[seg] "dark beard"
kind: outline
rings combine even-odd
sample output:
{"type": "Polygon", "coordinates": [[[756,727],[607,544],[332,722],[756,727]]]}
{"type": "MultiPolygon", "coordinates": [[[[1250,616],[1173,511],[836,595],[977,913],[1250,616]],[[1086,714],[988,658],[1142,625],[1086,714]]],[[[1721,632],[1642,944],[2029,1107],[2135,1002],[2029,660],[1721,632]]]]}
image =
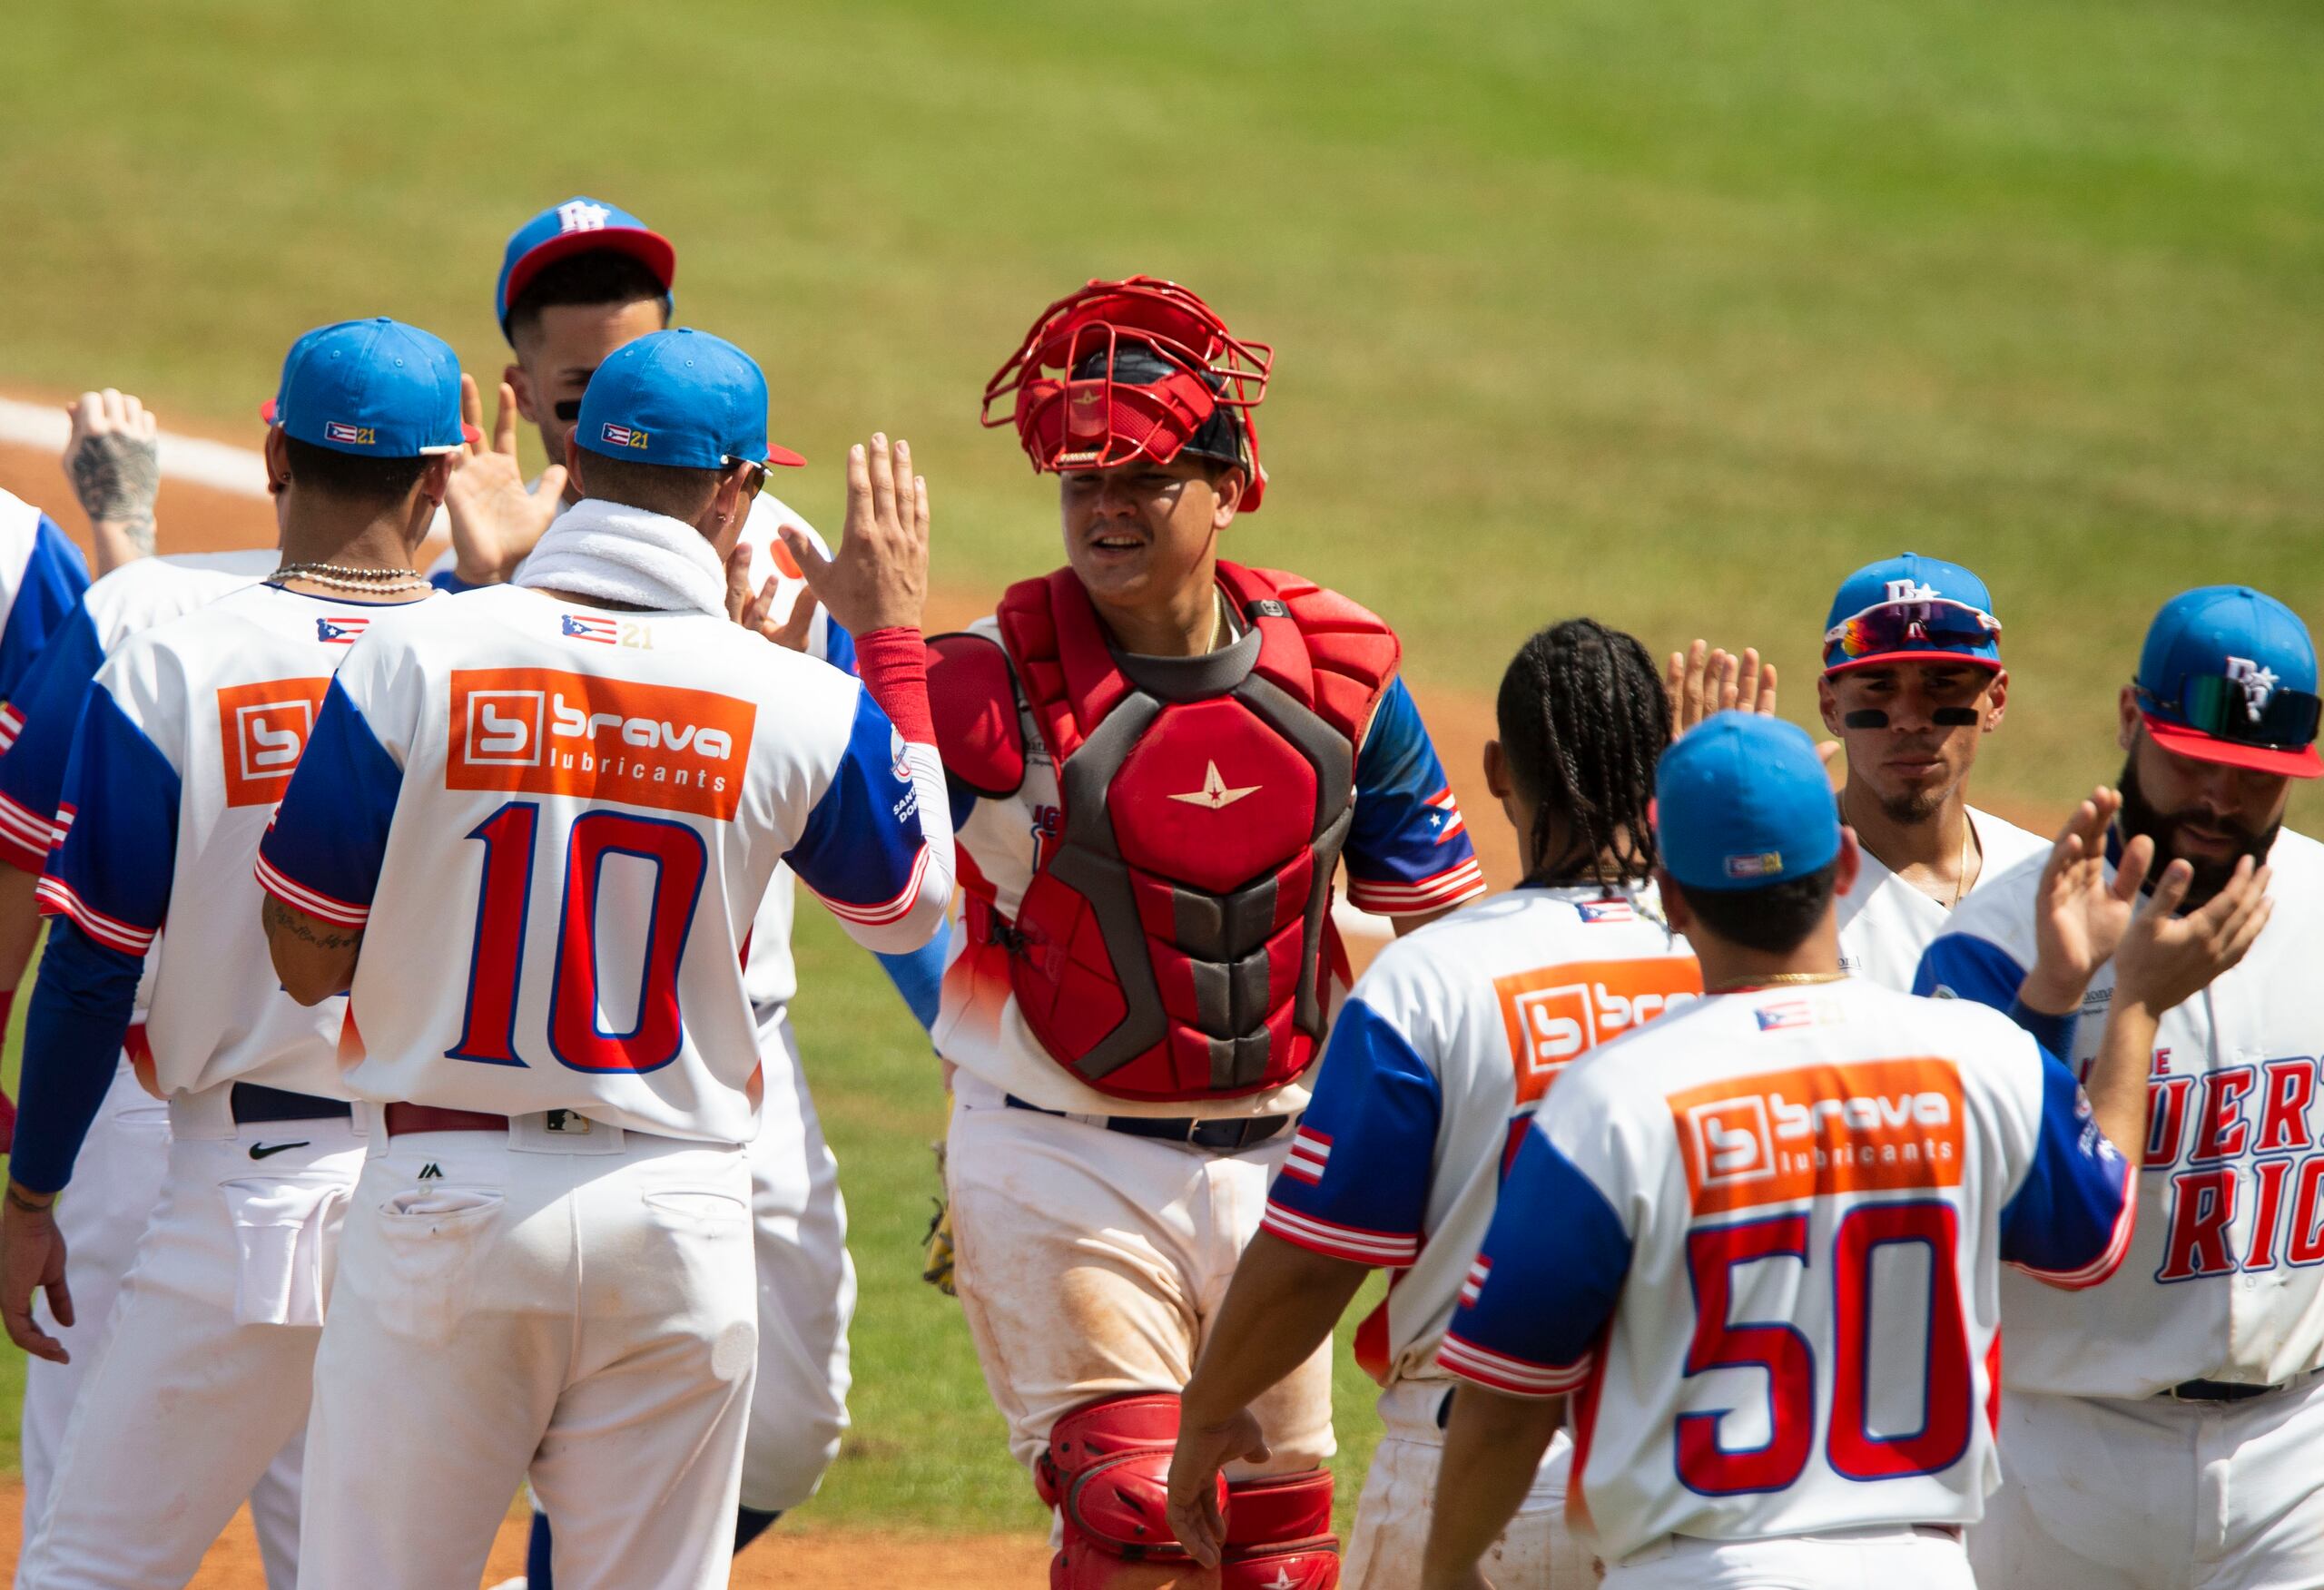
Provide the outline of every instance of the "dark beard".
{"type": "Polygon", "coordinates": [[[2256,865],[2264,863],[2283,822],[2280,818],[2261,833],[2222,820],[2237,839],[2237,853],[2221,861],[2181,853],[2175,844],[2181,819],[2159,812],[2148,800],[2138,785],[2134,757],[2125,762],[2119,787],[2122,803],[2115,822],[2125,841],[2142,834],[2152,838],[2156,852],[2149,872],[2149,886],[2172,859],[2186,859],[2194,872],[2181,910],[2193,910],[2213,898],[2229,882],[2240,859],[2248,855],[2256,865]]]}
{"type": "Polygon", "coordinates": [[[1931,820],[1941,810],[1955,787],[1916,791],[1899,798],[1882,798],[1877,801],[1887,819],[1898,827],[1915,827],[1931,820]]]}

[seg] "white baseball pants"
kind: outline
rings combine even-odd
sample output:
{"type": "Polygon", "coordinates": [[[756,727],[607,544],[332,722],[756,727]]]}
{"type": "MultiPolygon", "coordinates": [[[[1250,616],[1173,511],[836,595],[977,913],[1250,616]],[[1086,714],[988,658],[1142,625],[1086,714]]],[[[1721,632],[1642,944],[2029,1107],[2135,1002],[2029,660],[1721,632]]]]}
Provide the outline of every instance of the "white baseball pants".
{"type": "Polygon", "coordinates": [[[2004,1479],[1970,1537],[1971,1557],[1984,1585],[2057,1590],[2310,1590],[2324,1586],[2324,1378],[2280,1392],[2236,1403],[2063,1398],[2008,1391],[2002,1399],[2000,1438],[2004,1479]]]}
{"type": "Polygon", "coordinates": [[[88,1366],[58,1454],[47,1506],[18,1566],[24,1590],[179,1590],[245,1497],[252,1498],[271,1585],[287,1587],[293,1575],[298,1449],[340,1219],[364,1154],[362,1138],[346,1118],[233,1124],[224,1087],[173,1100],[162,1194],[113,1310],[108,1338],[88,1366]]]}
{"type": "MultiPolygon", "coordinates": [[[[1385,1428],[1368,1469],[1345,1551],[1341,1590],[1404,1590],[1416,1580],[1433,1514],[1444,1435],[1437,1416],[1452,1389],[1449,1380],[1401,1380],[1383,1391],[1378,1402],[1385,1428]]],[[[1480,1565],[1494,1585],[1544,1590],[1578,1590],[1598,1583],[1592,1554],[1567,1527],[1565,1505],[1573,1447],[1562,1429],[1554,1437],[1529,1492],[1511,1523],[1480,1565]]]]}
{"type": "Polygon", "coordinates": [[[590,1123],[580,1134],[531,1114],[501,1132],[456,1131],[376,1136],[348,1214],[331,1315],[318,1355],[308,1448],[300,1585],[306,1590],[438,1590],[478,1581],[497,1525],[526,1478],[556,1524],[555,1571],[562,1590],[717,1590],[727,1583],[756,1340],[748,1167],[743,1148],[651,1136],[590,1123]]]}
{"type": "Polygon", "coordinates": [[[856,1299],[856,1276],[846,1245],[846,1217],[835,1159],[824,1139],[787,1016],[779,1012],[759,1030],[764,1090],[759,1134],[749,1148],[757,1285],[758,1359],[744,1449],[741,1505],[758,1512],[789,1511],[810,1499],[836,1455],[849,1422],[845,1401],[852,1383],[848,1335],[856,1299]]]}
{"type": "MultiPolygon", "coordinates": [[[[1604,1590],[1976,1590],[1968,1558],[1956,1531],[1905,1527],[1856,1530],[1744,1542],[1718,1542],[1673,1536],[1605,1570],[1604,1590]]],[[[2018,1581],[1988,1582],[1988,1590],[2006,1590],[2018,1581]]],[[[2025,1581],[2022,1590],[2050,1590],[2036,1581],[2025,1581]]]]}
{"type": "MultiPolygon", "coordinates": [[[[1061,1414],[1104,1395],[1180,1390],[1187,1382],[1243,1250],[1258,1230],[1270,1178],[1290,1146],[1290,1132],[1252,1151],[1232,1155],[1119,1134],[1068,1118],[1007,1107],[996,1089],[959,1074],[946,1157],[959,1294],[990,1390],[1009,1425],[1011,1454],[1028,1467],[1046,1449],[1050,1428],[1061,1414]]],[[[1332,1457],[1330,1342],[1324,1342],[1302,1367],[1253,1406],[1274,1455],[1258,1468],[1230,1465],[1229,1475],[1313,1469],[1332,1457]]]]}

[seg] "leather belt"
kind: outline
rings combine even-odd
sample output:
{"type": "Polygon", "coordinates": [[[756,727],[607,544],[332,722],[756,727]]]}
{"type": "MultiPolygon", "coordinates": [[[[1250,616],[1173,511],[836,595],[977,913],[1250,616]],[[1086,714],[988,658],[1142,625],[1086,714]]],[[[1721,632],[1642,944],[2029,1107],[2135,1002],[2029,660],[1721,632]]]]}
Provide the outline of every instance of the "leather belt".
{"type": "Polygon", "coordinates": [[[347,1101],[313,1095],[253,1084],[239,1082],[232,1084],[229,1100],[231,1120],[237,1124],[323,1119],[351,1119],[351,1106],[347,1101]]]}
{"type": "Polygon", "coordinates": [[[1010,1094],[1004,1097],[1007,1107],[1047,1115],[1067,1118],[1129,1136],[1182,1143],[1221,1153],[1241,1153],[1274,1139],[1297,1118],[1288,1114],[1247,1117],[1210,1118],[1089,1115],[1044,1108],[1010,1094]]]}
{"type": "Polygon", "coordinates": [[[2275,1394],[2314,1380],[2323,1370],[2310,1369],[2280,1382],[2262,1384],[2228,1382],[2200,1379],[2182,1382],[2157,1394],[2161,1398],[2175,1401],[2226,1404],[2240,1402],[2275,1394]]]}
{"type": "Polygon", "coordinates": [[[458,1131],[484,1131],[507,1133],[510,1125],[509,1118],[503,1114],[402,1103],[389,1103],[383,1107],[382,1117],[386,1135],[392,1136],[420,1133],[458,1131]]]}

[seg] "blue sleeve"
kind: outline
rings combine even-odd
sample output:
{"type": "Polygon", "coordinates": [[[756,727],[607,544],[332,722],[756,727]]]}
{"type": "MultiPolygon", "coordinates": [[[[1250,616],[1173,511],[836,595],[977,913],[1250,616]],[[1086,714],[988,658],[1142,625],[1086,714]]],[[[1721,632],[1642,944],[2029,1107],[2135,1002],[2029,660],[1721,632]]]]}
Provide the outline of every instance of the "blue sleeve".
{"type": "Polygon", "coordinates": [[[1348,876],[1348,899],[1356,908],[1384,915],[1415,914],[1437,909],[1484,892],[1482,875],[1451,785],[1408,689],[1398,678],[1383,696],[1358,756],[1355,770],[1355,806],[1344,856],[1348,876]]]}
{"type": "Polygon", "coordinates": [[[1524,1139],[1501,1193],[1495,1214],[1439,1355],[1445,1369],[1493,1389],[1516,1396],[1544,1397],[1574,1391],[1589,1378],[1593,1345],[1614,1312],[1632,1258],[1631,1241],[1605,1195],[1537,1127],[1524,1139]]]}
{"type": "MultiPolygon", "coordinates": [[[[851,633],[827,613],[823,616],[823,643],[819,653],[823,660],[851,675],[858,673],[855,647],[851,633]]],[[[812,600],[811,594],[803,593],[800,600],[812,600]]]]}
{"type": "Polygon", "coordinates": [[[875,957],[923,1029],[931,1031],[940,1013],[941,984],[949,958],[950,931],[948,928],[918,950],[901,953],[875,953],[875,957]]]}
{"type": "Polygon", "coordinates": [[[9,1171],[15,1179],[34,1192],[55,1192],[69,1183],[75,1158],[113,1080],[130,1019],[143,957],[104,947],[67,921],[55,924],[49,936],[25,1019],[18,1118],[9,1171]]]}
{"type": "Polygon", "coordinates": [[[181,788],[178,771],[105,688],[92,689],[75,738],[57,817],[65,830],[36,889],[44,912],[66,917],[99,946],[142,958],[168,915],[175,861],[181,788]]]}
{"type": "Polygon", "coordinates": [[[85,701],[103,657],[94,623],[82,604],[64,621],[19,684],[17,693],[0,707],[0,859],[34,875],[44,869],[54,838],[54,819],[62,797],[66,766],[85,701]]]}
{"type": "Polygon", "coordinates": [[[886,715],[866,690],[861,691],[849,741],[832,782],[811,812],[803,832],[784,858],[802,878],[845,923],[875,927],[901,920],[917,902],[929,858],[910,771],[901,759],[901,741],[886,715]]]}
{"type": "Polygon", "coordinates": [[[1439,1079],[1401,1032],[1360,997],[1349,1000],[1334,1020],[1324,1061],[1292,1146],[1271,1188],[1261,1226],[1277,1237],[1324,1255],[1372,1266],[1407,1266],[1418,1259],[1443,1110],[1439,1079]]]}
{"type": "Polygon", "coordinates": [[[308,743],[258,854],[257,877],[266,891],[319,919],[347,927],[363,927],[377,888],[389,828],[400,790],[402,771],[336,678],[327,692],[308,743]]]}
{"type": "Polygon", "coordinates": [[[1940,936],[1925,951],[1916,971],[1912,991],[1918,996],[1963,998],[2002,1011],[2053,1055],[2072,1055],[2078,1024],[2078,1012],[2055,1016],[2031,1010],[2017,998],[2027,970],[1995,943],[1970,934],[1952,933],[1940,936]]]}
{"type": "Polygon", "coordinates": [[[460,579],[451,568],[447,567],[429,574],[426,578],[439,590],[453,594],[485,588],[481,585],[472,584],[460,579]]]}
{"type": "Polygon", "coordinates": [[[90,584],[85,560],[53,521],[44,513],[39,519],[33,547],[0,633],[0,700],[13,699],[27,670],[66,615],[74,610],[90,584]]]}
{"type": "Polygon", "coordinates": [[[2112,1275],[2129,1244],[2132,1223],[2132,1169],[2130,1162],[2097,1128],[2085,1093],[2066,1065],[2046,1051],[2039,1056],[2043,1070],[2043,1105],[2033,1157],[2024,1181],[2002,1212],[1999,1224],[2002,1257],[2049,1283],[2074,1291],[2095,1285],[2112,1275]]]}

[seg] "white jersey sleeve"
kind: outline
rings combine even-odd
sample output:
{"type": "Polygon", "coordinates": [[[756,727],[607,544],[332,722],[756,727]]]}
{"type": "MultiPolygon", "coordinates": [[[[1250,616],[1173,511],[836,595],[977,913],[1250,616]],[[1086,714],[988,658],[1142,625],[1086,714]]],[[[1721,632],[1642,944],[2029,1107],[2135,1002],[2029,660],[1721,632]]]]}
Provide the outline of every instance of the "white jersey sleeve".
{"type": "Polygon", "coordinates": [[[1441,1355],[1447,1369],[1512,1396],[1577,1395],[1577,1498],[1610,1558],[1674,1533],[1722,1541],[1880,1526],[1974,1522],[2000,1471],[1989,1414],[1998,1344],[1997,1271],[2004,1259],[2039,1268],[2057,1284],[2087,1284],[2118,1263],[2129,1235],[2128,1165],[2095,1131],[2073,1079],[2005,1020],[1853,982],[1809,990],[1782,988],[1705,999],[1576,1064],[1546,1102],[1519,1153],[1441,1355]]]}
{"type": "MultiPolygon", "coordinates": [[[[1951,908],[1896,876],[1866,849],[1856,884],[1837,901],[1842,967],[1853,975],[1899,991],[1910,991],[1922,953],[1945,930],[1951,908]]],[[[1964,898],[1964,904],[2030,858],[2048,856],[2051,841],[1972,807],[1966,813],[1983,857],[1975,882],[1964,898]]]]}
{"type": "Polygon", "coordinates": [[[264,887],[310,915],[365,929],[344,1057],[360,1095],[515,1114],[558,1107],[662,1135],[740,1143],[753,1134],[759,1056],[743,978],[743,946],[773,869],[785,859],[859,938],[875,947],[911,948],[937,931],[950,895],[949,827],[921,827],[921,787],[934,766],[932,747],[906,746],[858,681],[704,614],[615,613],[565,603],[530,588],[497,587],[448,598],[430,621],[355,648],[324,706],[315,741],[259,858],[264,887]]]}
{"type": "Polygon", "coordinates": [[[1379,1380],[1438,1375],[1436,1348],[1493,1210],[1502,1171],[1537,1103],[1571,1062],[1597,1044],[1644,1025],[1701,992],[1694,956],[1663,924],[1651,892],[1611,894],[1597,889],[1523,888],[1473,905],[1387,946],[1336,1015],[1311,1102],[1272,1191],[1262,1226],[1278,1238],[1333,1257],[1396,1270],[1390,1293],[1356,1335],[1357,1360],[1379,1380]]]}

